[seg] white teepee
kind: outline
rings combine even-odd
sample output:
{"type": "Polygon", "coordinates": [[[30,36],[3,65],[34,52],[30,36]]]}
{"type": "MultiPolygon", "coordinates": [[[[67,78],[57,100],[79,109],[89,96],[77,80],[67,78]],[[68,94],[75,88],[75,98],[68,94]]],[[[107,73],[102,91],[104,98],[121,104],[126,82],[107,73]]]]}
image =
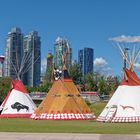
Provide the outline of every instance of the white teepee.
{"type": "Polygon", "coordinates": [[[0,117],[30,117],[32,113],[33,113],[36,108],[36,106],[27,92],[23,84],[20,80],[12,80],[11,87],[7,96],[0,107],[1,109],[0,117]]]}
{"type": "Polygon", "coordinates": [[[130,48],[133,50],[131,54],[132,54],[131,56],[123,50],[124,45],[123,47],[122,45],[121,47],[120,42],[118,46],[123,57],[125,63],[126,61],[127,65],[128,66],[124,67],[124,77],[119,86],[108,103],[107,104],[97,119],[97,121],[106,122],[140,122],[140,80],[137,76],[133,69],[134,64],[140,54],[140,51],[135,52],[135,47],[131,46],[134,49],[130,48]]]}
{"type": "MultiPolygon", "coordinates": [[[[36,106],[27,92],[27,91],[23,84],[21,80],[20,80],[23,74],[28,71],[31,66],[32,50],[26,54],[24,55],[20,64],[19,64],[17,59],[16,65],[11,61],[8,62],[12,65],[16,75],[17,79],[18,80],[12,80],[11,85],[11,89],[9,91],[7,96],[3,102],[0,107],[0,117],[30,117],[32,113],[33,113],[36,108],[36,106]]],[[[35,63],[37,60],[34,62],[35,63]]]]}

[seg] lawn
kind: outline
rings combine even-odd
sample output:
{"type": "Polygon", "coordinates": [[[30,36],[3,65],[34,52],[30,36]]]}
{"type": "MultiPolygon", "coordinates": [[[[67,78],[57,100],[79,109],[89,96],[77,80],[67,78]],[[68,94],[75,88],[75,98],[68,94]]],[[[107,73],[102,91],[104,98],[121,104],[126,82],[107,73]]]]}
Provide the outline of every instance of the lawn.
{"type": "MultiPolygon", "coordinates": [[[[91,133],[110,134],[140,134],[140,124],[138,123],[101,123],[94,121],[89,120],[69,121],[63,121],[53,120],[55,121],[47,120],[35,120],[20,118],[1,118],[0,121],[0,131],[3,132],[40,132],[45,133],[43,132],[54,133],[91,133]]],[[[105,103],[98,103],[91,105],[91,109],[93,109],[96,115],[100,115],[99,114],[104,106],[105,106],[105,103]]]]}

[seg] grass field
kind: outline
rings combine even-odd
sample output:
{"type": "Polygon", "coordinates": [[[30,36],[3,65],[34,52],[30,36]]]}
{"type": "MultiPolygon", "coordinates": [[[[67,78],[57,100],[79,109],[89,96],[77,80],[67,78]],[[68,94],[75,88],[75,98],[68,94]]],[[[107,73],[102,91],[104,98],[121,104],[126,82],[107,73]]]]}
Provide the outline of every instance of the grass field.
{"type": "MultiPolygon", "coordinates": [[[[69,121],[60,121],[56,120],[52,121],[42,120],[35,120],[20,118],[1,118],[0,121],[0,131],[3,132],[30,132],[55,133],[87,133],[114,134],[140,134],[140,124],[138,123],[101,123],[94,121],[89,120],[69,121]]],[[[92,105],[91,104],[91,109],[94,110],[96,116],[98,116],[102,109],[105,105],[105,103],[97,103],[92,105]]]]}

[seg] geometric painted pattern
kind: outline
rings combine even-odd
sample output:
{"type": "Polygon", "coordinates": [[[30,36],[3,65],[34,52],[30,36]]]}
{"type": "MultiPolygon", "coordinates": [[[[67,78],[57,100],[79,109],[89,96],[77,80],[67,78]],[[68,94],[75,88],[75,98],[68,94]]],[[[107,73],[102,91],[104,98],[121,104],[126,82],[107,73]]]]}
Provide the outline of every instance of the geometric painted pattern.
{"type": "Polygon", "coordinates": [[[92,120],[96,119],[95,115],[90,113],[83,114],[77,113],[78,114],[70,113],[65,113],[51,114],[44,113],[40,114],[40,116],[36,116],[36,114],[32,114],[30,118],[38,120],[40,119],[49,120],[92,120]]]}
{"type": "Polygon", "coordinates": [[[113,122],[114,123],[123,122],[121,123],[126,122],[124,123],[131,122],[140,122],[140,117],[139,116],[125,117],[117,117],[109,118],[101,117],[101,116],[97,118],[97,121],[103,122],[113,122]],[[109,120],[110,120],[111,121],[109,121],[109,120]]]}

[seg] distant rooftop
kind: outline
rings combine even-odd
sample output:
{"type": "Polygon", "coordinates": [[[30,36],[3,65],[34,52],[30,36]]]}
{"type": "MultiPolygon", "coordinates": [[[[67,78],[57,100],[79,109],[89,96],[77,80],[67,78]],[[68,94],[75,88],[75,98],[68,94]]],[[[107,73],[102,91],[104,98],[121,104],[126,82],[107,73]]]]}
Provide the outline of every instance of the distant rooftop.
{"type": "Polygon", "coordinates": [[[2,63],[5,59],[5,56],[1,55],[0,56],[0,60],[2,63]]]}
{"type": "Polygon", "coordinates": [[[53,54],[52,53],[48,53],[47,58],[53,58],[53,54]]]}
{"type": "Polygon", "coordinates": [[[11,33],[21,33],[21,29],[17,27],[13,27],[11,30],[11,33]]]}
{"type": "Polygon", "coordinates": [[[55,41],[55,44],[59,44],[64,45],[64,44],[69,47],[70,47],[69,42],[67,39],[63,38],[62,39],[59,35],[55,41]]]}

